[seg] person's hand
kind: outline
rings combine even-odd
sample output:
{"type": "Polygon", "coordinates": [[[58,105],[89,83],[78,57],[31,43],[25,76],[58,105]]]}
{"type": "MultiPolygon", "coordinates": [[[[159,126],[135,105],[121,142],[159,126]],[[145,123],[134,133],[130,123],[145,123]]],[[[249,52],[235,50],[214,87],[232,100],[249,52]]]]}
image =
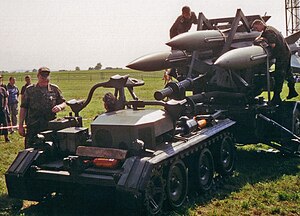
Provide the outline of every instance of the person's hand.
{"type": "Polygon", "coordinates": [[[56,113],[61,111],[62,110],[61,106],[57,105],[52,108],[52,112],[56,113]]]}
{"type": "Polygon", "coordinates": [[[20,127],[18,129],[19,135],[20,135],[24,137],[26,135],[25,130],[22,124],[18,126],[20,127]]]}

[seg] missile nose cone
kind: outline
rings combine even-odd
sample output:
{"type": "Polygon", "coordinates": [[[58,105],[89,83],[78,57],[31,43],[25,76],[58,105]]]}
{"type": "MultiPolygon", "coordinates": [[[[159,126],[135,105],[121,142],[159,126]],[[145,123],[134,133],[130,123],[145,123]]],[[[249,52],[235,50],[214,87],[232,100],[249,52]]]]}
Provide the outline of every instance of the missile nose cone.
{"type": "Polygon", "coordinates": [[[225,38],[221,32],[217,30],[202,30],[204,31],[189,32],[183,33],[179,35],[176,36],[166,43],[167,45],[176,49],[183,50],[193,51],[196,50],[205,50],[213,48],[219,46],[219,45],[224,43],[225,39],[225,38]]]}
{"type": "Polygon", "coordinates": [[[136,59],[130,63],[125,67],[127,67],[131,69],[145,71],[154,71],[166,69],[171,67],[170,66],[169,62],[166,61],[167,57],[169,56],[171,52],[169,51],[165,51],[163,52],[159,52],[146,55],[136,59]]]}
{"type": "Polygon", "coordinates": [[[258,46],[252,46],[250,47],[239,48],[237,49],[231,50],[222,55],[215,61],[214,65],[221,67],[225,69],[243,69],[257,65],[262,63],[266,61],[268,55],[264,49],[262,47],[258,46]]]}

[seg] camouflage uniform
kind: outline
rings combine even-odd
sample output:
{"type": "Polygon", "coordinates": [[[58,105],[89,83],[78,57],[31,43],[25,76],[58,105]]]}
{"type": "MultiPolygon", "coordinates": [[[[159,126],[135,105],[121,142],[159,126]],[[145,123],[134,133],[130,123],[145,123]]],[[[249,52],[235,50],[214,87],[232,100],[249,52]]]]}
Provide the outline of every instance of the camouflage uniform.
{"type": "MultiPolygon", "coordinates": [[[[6,127],[7,125],[7,119],[5,107],[5,101],[8,96],[6,89],[2,87],[0,87],[0,122],[1,126],[6,127]]],[[[1,135],[6,135],[8,134],[8,130],[6,129],[2,129],[0,132],[1,135]]]]}
{"type": "Polygon", "coordinates": [[[28,86],[26,90],[24,95],[24,99],[21,104],[21,107],[27,109],[27,118],[26,116],[27,131],[25,139],[25,148],[30,147],[30,144],[35,135],[42,131],[48,129],[48,121],[55,119],[56,114],[52,112],[52,108],[56,105],[62,104],[65,100],[62,95],[60,90],[57,85],[52,84],[48,84],[48,87],[41,87],[35,84],[28,86]]]}

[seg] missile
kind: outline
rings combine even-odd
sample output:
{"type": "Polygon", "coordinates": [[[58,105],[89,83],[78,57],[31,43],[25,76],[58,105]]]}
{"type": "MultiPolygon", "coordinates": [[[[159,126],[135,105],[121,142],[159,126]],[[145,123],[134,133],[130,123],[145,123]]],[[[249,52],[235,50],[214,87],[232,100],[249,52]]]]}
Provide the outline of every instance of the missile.
{"type": "Polygon", "coordinates": [[[291,67],[293,68],[293,72],[295,73],[299,73],[300,71],[300,57],[296,54],[295,54],[291,56],[291,67]]]}
{"type": "Polygon", "coordinates": [[[260,46],[252,45],[254,46],[234,49],[227,52],[222,55],[215,61],[214,65],[218,66],[225,69],[243,69],[255,66],[263,63],[266,62],[268,55],[268,50],[260,46]]]}
{"type": "Polygon", "coordinates": [[[164,69],[169,68],[171,67],[170,63],[166,61],[167,57],[172,53],[169,51],[165,51],[163,52],[159,52],[146,55],[145,55],[134,60],[125,67],[136,70],[151,71],[155,71],[164,69]]]}
{"type": "Polygon", "coordinates": [[[221,31],[215,30],[202,30],[204,31],[189,32],[183,33],[176,36],[166,43],[169,46],[176,49],[183,50],[193,51],[194,50],[207,50],[219,47],[223,45],[225,41],[225,36],[221,31]]]}
{"type": "Polygon", "coordinates": [[[288,44],[292,44],[296,43],[299,39],[300,35],[300,31],[298,31],[286,37],[285,39],[288,44]]]}
{"type": "MultiPolygon", "coordinates": [[[[221,50],[226,41],[228,35],[227,31],[223,32],[216,30],[202,30],[200,31],[183,33],[173,38],[168,42],[166,44],[171,47],[177,49],[182,50],[193,51],[197,50],[198,51],[202,51],[211,49],[216,50],[221,50]]],[[[244,44],[241,46],[250,46],[256,37],[260,36],[261,33],[256,31],[251,31],[250,33],[246,32],[236,32],[233,38],[232,45],[234,48],[235,44],[244,44]]]]}
{"type": "Polygon", "coordinates": [[[191,57],[190,56],[190,55],[183,51],[179,50],[172,50],[170,51],[166,51],[158,52],[146,55],[136,59],[130,63],[125,67],[127,67],[131,69],[143,71],[157,71],[170,68],[175,67],[184,62],[191,57]]]}

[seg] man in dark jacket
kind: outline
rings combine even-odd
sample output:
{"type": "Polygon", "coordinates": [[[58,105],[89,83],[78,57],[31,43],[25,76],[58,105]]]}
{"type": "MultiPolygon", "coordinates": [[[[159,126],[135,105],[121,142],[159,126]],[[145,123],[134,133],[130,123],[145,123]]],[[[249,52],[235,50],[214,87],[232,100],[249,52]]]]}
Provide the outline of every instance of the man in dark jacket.
{"type": "Polygon", "coordinates": [[[276,59],[274,75],[275,83],[273,91],[275,91],[271,102],[274,104],[280,104],[281,102],[280,94],[282,90],[283,85],[285,78],[288,82],[289,92],[287,99],[290,99],[294,97],[299,96],[295,89],[295,81],[293,77],[292,70],[290,65],[291,57],[291,53],[288,45],[281,33],[278,30],[271,26],[267,26],[262,20],[254,20],[252,24],[252,29],[256,31],[262,32],[260,39],[267,42],[271,50],[271,57],[276,59]]]}
{"type": "Polygon", "coordinates": [[[197,18],[194,12],[192,12],[190,8],[188,6],[184,6],[182,9],[182,15],[179,16],[174,23],[170,29],[170,38],[176,37],[175,36],[185,32],[188,32],[193,24],[197,24],[198,22],[197,18]]]}

